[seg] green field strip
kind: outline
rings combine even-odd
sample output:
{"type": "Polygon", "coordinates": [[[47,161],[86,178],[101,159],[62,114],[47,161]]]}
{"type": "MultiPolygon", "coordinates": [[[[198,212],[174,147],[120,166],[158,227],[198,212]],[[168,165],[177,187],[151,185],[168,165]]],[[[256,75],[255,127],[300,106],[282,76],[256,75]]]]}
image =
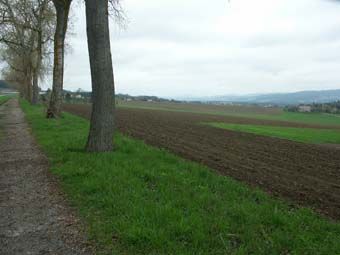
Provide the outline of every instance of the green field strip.
{"type": "Polygon", "coordinates": [[[307,143],[322,144],[340,144],[340,130],[323,129],[305,128],[283,127],[273,126],[259,125],[237,124],[233,124],[217,122],[211,123],[205,123],[205,124],[218,128],[241,132],[245,132],[260,135],[279,138],[295,141],[307,143]]]}

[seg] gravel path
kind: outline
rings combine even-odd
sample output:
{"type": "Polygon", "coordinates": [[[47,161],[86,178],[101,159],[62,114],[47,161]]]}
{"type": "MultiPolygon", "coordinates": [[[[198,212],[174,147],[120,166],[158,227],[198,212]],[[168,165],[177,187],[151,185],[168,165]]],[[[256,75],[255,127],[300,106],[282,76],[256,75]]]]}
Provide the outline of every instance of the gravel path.
{"type": "Polygon", "coordinates": [[[31,134],[23,113],[18,104],[17,100],[13,99],[0,106],[0,255],[32,254],[39,254],[70,255],[91,254],[85,235],[81,230],[81,225],[68,205],[58,187],[57,182],[48,171],[48,161],[36,144],[31,134]]]}

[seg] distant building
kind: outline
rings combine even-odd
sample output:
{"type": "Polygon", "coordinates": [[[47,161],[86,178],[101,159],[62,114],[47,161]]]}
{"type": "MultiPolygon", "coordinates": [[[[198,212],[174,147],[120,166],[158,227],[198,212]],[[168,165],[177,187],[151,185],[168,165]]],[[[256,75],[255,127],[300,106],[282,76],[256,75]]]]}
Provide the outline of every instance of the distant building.
{"type": "Polygon", "coordinates": [[[298,112],[311,112],[312,111],[312,107],[307,105],[301,105],[299,106],[298,107],[298,112]]]}

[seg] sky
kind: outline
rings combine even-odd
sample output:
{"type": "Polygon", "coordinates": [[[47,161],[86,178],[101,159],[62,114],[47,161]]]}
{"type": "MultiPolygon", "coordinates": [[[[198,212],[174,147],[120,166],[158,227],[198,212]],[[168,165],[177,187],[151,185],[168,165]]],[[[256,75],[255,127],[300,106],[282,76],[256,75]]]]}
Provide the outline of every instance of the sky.
{"type": "MultiPolygon", "coordinates": [[[[116,92],[134,95],[153,95],[171,98],[181,98],[223,95],[235,95],[301,91],[306,90],[340,89],[340,1],[324,0],[218,0],[211,1],[201,0],[123,0],[122,4],[127,16],[125,28],[117,26],[114,20],[111,20],[111,46],[115,79],[116,92]]],[[[80,3],[75,3],[72,9],[73,26],[67,40],[71,48],[66,57],[65,88],[72,90],[78,89],[91,90],[90,72],[86,36],[86,27],[84,6],[80,3]]]]}

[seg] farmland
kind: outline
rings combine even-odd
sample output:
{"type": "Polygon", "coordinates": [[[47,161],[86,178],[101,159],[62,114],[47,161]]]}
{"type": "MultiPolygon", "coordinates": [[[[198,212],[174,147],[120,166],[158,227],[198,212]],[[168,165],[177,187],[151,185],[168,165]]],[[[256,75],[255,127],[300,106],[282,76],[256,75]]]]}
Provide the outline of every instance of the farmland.
{"type": "MultiPolygon", "coordinates": [[[[308,209],[294,207],[277,199],[272,198],[263,192],[249,187],[228,177],[221,176],[203,165],[185,160],[166,151],[146,144],[118,133],[115,138],[116,147],[115,152],[87,154],[83,150],[88,131],[89,123],[85,119],[66,113],[59,119],[46,121],[43,108],[21,103],[36,139],[49,158],[52,172],[60,179],[62,186],[68,197],[86,223],[91,240],[96,242],[97,254],[244,254],[336,254],[340,247],[338,240],[340,233],[339,224],[320,217],[308,209]]],[[[148,131],[155,135],[151,128],[158,124],[173,129],[172,122],[163,123],[164,119],[152,124],[153,118],[160,118],[156,111],[130,110],[118,111],[118,126],[125,133],[132,132],[131,126],[135,123],[142,135],[152,141],[151,137],[144,136],[148,131]],[[140,114],[153,126],[147,125],[143,128],[139,123],[140,119],[128,120],[140,114]]],[[[70,111],[75,110],[84,116],[88,113],[89,107],[68,106],[70,111]]],[[[170,139],[182,143],[180,134],[183,126],[179,126],[178,133],[173,133],[170,139]]],[[[174,116],[177,122],[182,114],[172,112],[164,116],[168,120],[174,116]]],[[[210,149],[206,144],[207,137],[202,136],[202,143],[195,146],[210,149]]],[[[192,117],[184,122],[190,129],[188,122],[197,120],[190,114],[184,114],[184,118],[192,117]]],[[[214,130],[225,132],[223,130],[202,126],[205,131],[214,130]]],[[[191,143],[182,150],[188,150],[195,144],[191,143]]],[[[188,130],[185,135],[191,131],[195,137],[198,133],[194,130],[188,130]]],[[[231,137],[230,146],[236,146],[231,137]]],[[[168,136],[168,131],[164,130],[164,134],[168,136]]]]}
{"type": "Polygon", "coordinates": [[[282,112],[282,110],[278,108],[267,108],[251,106],[244,106],[230,105],[226,106],[220,105],[188,103],[157,102],[135,101],[124,101],[119,100],[117,103],[117,107],[130,108],[134,108],[154,110],[161,110],[181,112],[204,113],[208,114],[219,115],[248,116],[258,116],[265,115],[263,116],[280,115],[282,112]]]}
{"type": "Polygon", "coordinates": [[[240,105],[220,105],[198,104],[187,103],[189,104],[178,103],[150,102],[132,101],[128,102],[124,101],[119,101],[117,107],[126,108],[156,110],[162,110],[180,112],[185,112],[209,114],[215,115],[241,117],[263,120],[272,120],[293,122],[310,124],[331,125],[336,125],[340,126],[340,116],[336,115],[320,113],[307,113],[285,112],[281,108],[273,107],[263,107],[248,105],[250,106],[240,105]]]}
{"type": "MultiPolygon", "coordinates": [[[[340,150],[329,147],[303,143],[252,134],[221,129],[200,124],[206,122],[217,122],[302,128],[320,128],[332,130],[339,127],[331,123],[305,123],[227,116],[174,111],[160,111],[144,109],[121,108],[117,109],[117,118],[116,125],[121,132],[132,137],[140,139],[151,145],[166,149],[178,155],[205,165],[224,175],[229,176],[255,187],[259,187],[271,194],[284,198],[297,204],[314,208],[315,210],[335,219],[340,219],[340,177],[339,173],[340,159],[340,150]]],[[[64,109],[89,119],[90,113],[90,105],[67,105],[64,109]]]]}

